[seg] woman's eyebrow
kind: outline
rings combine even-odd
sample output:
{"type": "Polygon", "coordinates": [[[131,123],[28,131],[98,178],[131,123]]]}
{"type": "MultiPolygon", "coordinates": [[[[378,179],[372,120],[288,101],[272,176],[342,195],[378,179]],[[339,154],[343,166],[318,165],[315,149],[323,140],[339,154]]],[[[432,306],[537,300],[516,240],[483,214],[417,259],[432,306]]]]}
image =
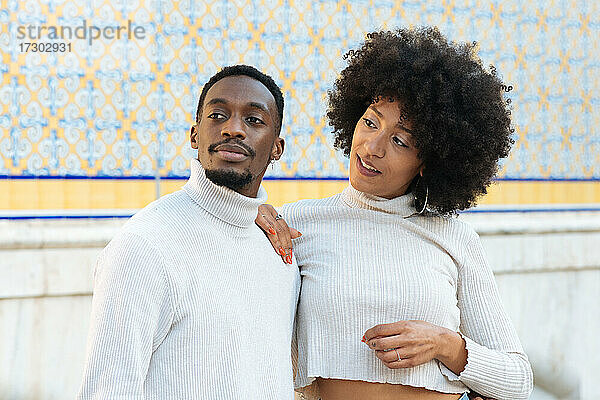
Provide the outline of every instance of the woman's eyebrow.
{"type": "MultiPolygon", "coordinates": [[[[404,126],[401,121],[405,119],[406,118],[402,118],[397,122],[396,127],[400,128],[408,133],[412,135],[413,133],[413,131],[404,126]]],[[[373,105],[372,105],[368,107],[380,117],[383,118],[383,116],[381,112],[373,105]]]]}
{"type": "Polygon", "coordinates": [[[381,118],[383,118],[383,114],[373,105],[369,106],[369,108],[373,111],[381,118]]]}
{"type": "Polygon", "coordinates": [[[396,127],[400,128],[406,132],[412,135],[413,135],[413,131],[409,129],[405,126],[400,122],[401,121],[397,122],[396,127]]]}

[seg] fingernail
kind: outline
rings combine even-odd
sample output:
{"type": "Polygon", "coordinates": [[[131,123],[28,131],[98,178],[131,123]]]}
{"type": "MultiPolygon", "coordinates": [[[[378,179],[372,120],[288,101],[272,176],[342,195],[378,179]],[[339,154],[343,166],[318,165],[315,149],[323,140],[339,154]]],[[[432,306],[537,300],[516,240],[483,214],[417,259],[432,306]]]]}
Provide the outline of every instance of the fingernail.
{"type": "Polygon", "coordinates": [[[286,261],[290,264],[292,264],[292,260],[291,256],[288,255],[286,258],[286,261]]]}
{"type": "Polygon", "coordinates": [[[292,258],[293,254],[293,249],[290,249],[290,260],[292,258]]]}
{"type": "Polygon", "coordinates": [[[269,233],[273,235],[277,234],[276,233],[276,232],[271,226],[269,229],[269,233]]]}
{"type": "Polygon", "coordinates": [[[299,236],[302,236],[302,233],[298,231],[299,236]]]}
{"type": "Polygon", "coordinates": [[[284,256],[285,254],[285,253],[284,249],[280,247],[278,251],[281,256],[284,256]]]}

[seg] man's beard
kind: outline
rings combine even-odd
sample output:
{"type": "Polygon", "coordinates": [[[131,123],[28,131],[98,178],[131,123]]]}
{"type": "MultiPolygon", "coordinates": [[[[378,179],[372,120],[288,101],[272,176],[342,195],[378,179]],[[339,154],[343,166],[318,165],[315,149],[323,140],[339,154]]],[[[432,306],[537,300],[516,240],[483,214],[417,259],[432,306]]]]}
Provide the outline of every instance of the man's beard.
{"type": "Polygon", "coordinates": [[[252,182],[253,178],[252,174],[248,169],[241,173],[236,171],[232,169],[218,169],[216,170],[206,170],[205,173],[206,177],[212,182],[217,185],[226,187],[232,190],[237,191],[247,186],[252,182]]]}

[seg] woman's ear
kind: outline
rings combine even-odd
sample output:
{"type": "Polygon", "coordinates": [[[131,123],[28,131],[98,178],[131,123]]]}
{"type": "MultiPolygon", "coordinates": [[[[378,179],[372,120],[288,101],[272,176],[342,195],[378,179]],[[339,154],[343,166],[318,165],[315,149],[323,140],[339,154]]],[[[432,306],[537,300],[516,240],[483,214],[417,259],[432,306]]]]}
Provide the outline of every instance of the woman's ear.
{"type": "Polygon", "coordinates": [[[194,149],[198,149],[197,132],[197,125],[195,124],[191,127],[190,132],[190,139],[191,147],[194,149]]]}

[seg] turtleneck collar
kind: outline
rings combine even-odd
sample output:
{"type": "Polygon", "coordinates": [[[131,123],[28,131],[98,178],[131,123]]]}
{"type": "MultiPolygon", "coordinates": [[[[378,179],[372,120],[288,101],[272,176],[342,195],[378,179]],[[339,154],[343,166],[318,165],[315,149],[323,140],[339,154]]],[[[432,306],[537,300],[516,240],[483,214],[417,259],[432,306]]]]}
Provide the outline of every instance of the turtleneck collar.
{"type": "Polygon", "coordinates": [[[191,174],[189,179],[183,188],[192,199],[201,207],[209,213],[218,218],[232,225],[244,228],[253,225],[256,218],[259,206],[267,201],[267,193],[261,184],[256,198],[247,197],[228,188],[216,185],[206,177],[205,171],[200,162],[196,159],[191,159],[191,174]]]}
{"type": "Polygon", "coordinates": [[[414,198],[412,192],[392,199],[388,199],[381,197],[365,193],[357,190],[350,184],[341,192],[341,200],[351,208],[359,208],[378,211],[386,213],[405,217],[410,216],[416,212],[414,205],[414,198]]]}

